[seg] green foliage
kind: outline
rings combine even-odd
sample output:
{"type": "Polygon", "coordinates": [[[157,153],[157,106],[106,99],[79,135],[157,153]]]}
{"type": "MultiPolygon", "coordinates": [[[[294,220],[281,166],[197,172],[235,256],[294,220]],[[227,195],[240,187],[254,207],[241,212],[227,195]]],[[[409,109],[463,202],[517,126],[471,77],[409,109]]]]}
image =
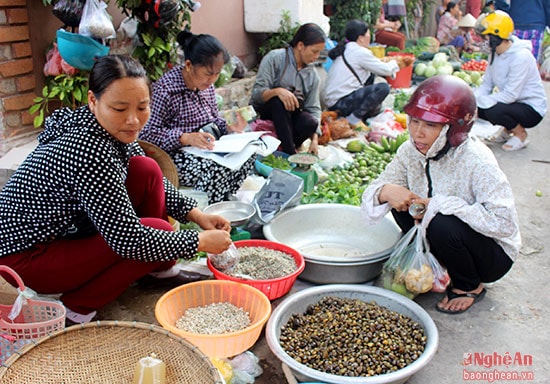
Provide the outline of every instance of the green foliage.
{"type": "Polygon", "coordinates": [[[382,5],[382,0],[374,0],[370,1],[366,0],[325,0],[325,5],[331,6],[335,13],[330,18],[330,38],[337,41],[342,41],[345,37],[345,27],[348,21],[354,19],[360,19],[365,21],[370,27],[372,32],[374,32],[374,25],[379,16],[382,5]]]}
{"type": "Polygon", "coordinates": [[[45,85],[42,90],[42,95],[33,99],[34,104],[29,109],[30,114],[38,114],[33,120],[34,127],[38,127],[42,126],[46,115],[49,114],[49,108],[51,104],[59,104],[63,107],[69,107],[74,109],[86,103],[88,90],[88,75],[81,73],[73,76],[63,74],[53,77],[48,77],[45,85]]]}
{"type": "Polygon", "coordinates": [[[133,55],[142,64],[149,76],[153,81],[156,80],[162,76],[167,68],[171,67],[172,63],[176,62],[176,54],[173,42],[164,39],[153,31],[147,30],[140,34],[141,44],[134,50],[133,55]]]}
{"type": "MultiPolygon", "coordinates": [[[[132,54],[143,65],[151,79],[156,80],[163,75],[166,70],[170,69],[177,60],[176,43],[176,37],[184,26],[190,27],[190,15],[186,1],[179,0],[182,11],[167,25],[156,28],[145,23],[138,23],[138,34],[141,42],[132,54]]],[[[30,114],[36,114],[33,123],[36,128],[42,126],[45,118],[50,112],[50,107],[69,107],[74,109],[86,103],[88,87],[88,72],[79,72],[79,75],[71,76],[63,74],[53,77],[46,78],[46,84],[42,90],[42,95],[33,100],[34,104],[29,109],[30,114]]],[[[131,14],[133,9],[141,5],[141,0],[116,0],[117,6],[127,14],[131,14]]],[[[52,5],[56,0],[42,0],[44,6],[52,5]]]]}
{"type": "Polygon", "coordinates": [[[270,51],[274,49],[281,48],[287,46],[292,39],[294,35],[299,27],[299,24],[297,23],[293,26],[291,22],[290,12],[283,9],[281,17],[280,26],[278,32],[268,34],[267,38],[261,45],[258,49],[259,61],[264,56],[270,51]]]}
{"type": "MultiPolygon", "coordinates": [[[[183,0],[179,0],[180,8],[182,11],[178,12],[176,18],[166,25],[161,25],[157,28],[147,23],[140,22],[138,25],[139,44],[133,52],[133,57],[137,59],[144,67],[152,81],[154,81],[161,77],[166,71],[173,67],[177,62],[177,34],[184,28],[190,28],[191,17],[187,3],[183,0]]],[[[116,0],[117,5],[128,14],[133,14],[135,8],[139,7],[141,0],[116,0]]]]}

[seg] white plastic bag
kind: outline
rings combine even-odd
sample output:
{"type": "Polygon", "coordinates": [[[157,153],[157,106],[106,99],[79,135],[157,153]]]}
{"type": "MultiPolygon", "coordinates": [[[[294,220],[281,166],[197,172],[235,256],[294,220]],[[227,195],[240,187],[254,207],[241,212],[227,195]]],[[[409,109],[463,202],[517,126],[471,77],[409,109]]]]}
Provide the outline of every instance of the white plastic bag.
{"type": "Polygon", "coordinates": [[[403,127],[399,122],[395,120],[394,112],[390,109],[386,109],[386,110],[369,120],[369,125],[371,129],[368,136],[369,140],[379,142],[381,137],[384,136],[388,137],[395,138],[404,131],[403,127]]]}
{"type": "Polygon", "coordinates": [[[255,378],[261,375],[263,371],[259,363],[259,358],[249,351],[245,352],[229,360],[229,362],[233,368],[233,377],[229,384],[251,384],[255,382],[255,378]]]}
{"type": "Polygon", "coordinates": [[[116,33],[116,38],[110,41],[110,53],[114,54],[131,55],[139,43],[139,38],[137,33],[137,29],[139,24],[137,19],[128,17],[121,21],[116,33]]]}
{"type": "Polygon", "coordinates": [[[271,172],[266,182],[255,196],[253,202],[256,212],[253,219],[256,223],[264,225],[268,223],[278,214],[285,209],[298,205],[302,196],[304,186],[303,179],[290,173],[274,168],[271,172]]]}
{"type": "Polygon", "coordinates": [[[425,239],[424,231],[420,224],[417,224],[403,236],[394,249],[389,258],[384,264],[382,274],[384,287],[394,291],[412,299],[418,295],[429,291],[432,289],[434,281],[434,275],[429,258],[430,252],[426,248],[427,241],[425,239]]]}
{"type": "Polygon", "coordinates": [[[86,0],[86,3],[84,7],[81,20],[79,26],[79,34],[90,37],[99,39],[116,38],[116,32],[111,17],[107,11],[107,4],[101,0],[86,0]]]}

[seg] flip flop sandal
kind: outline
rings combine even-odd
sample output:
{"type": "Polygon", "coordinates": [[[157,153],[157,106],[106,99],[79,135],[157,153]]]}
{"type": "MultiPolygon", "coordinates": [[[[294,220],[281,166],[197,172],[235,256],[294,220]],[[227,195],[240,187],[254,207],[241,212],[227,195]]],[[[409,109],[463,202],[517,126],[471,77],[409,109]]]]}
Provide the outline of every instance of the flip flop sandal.
{"type": "Polygon", "coordinates": [[[506,143],[512,136],[506,128],[501,128],[498,132],[492,135],[486,137],[485,140],[486,141],[490,143],[506,143]]]}
{"type": "Polygon", "coordinates": [[[474,304],[482,300],[486,294],[486,290],[484,287],[479,294],[471,293],[466,293],[460,294],[453,292],[449,289],[446,294],[449,302],[454,299],[466,297],[474,299],[471,305],[464,309],[460,310],[452,310],[446,309],[439,307],[437,302],[435,306],[438,311],[443,313],[452,314],[457,314],[462,313],[466,311],[471,308],[474,304]]]}
{"type": "Polygon", "coordinates": [[[512,136],[501,148],[505,151],[516,151],[524,148],[528,145],[529,141],[527,139],[523,141],[521,141],[518,137],[514,136],[512,136]]]}

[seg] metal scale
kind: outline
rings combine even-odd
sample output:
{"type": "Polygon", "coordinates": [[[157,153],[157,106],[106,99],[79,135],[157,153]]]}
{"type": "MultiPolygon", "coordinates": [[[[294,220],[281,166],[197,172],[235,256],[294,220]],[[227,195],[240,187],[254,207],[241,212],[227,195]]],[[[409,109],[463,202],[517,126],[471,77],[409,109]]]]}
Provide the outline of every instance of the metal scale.
{"type": "Polygon", "coordinates": [[[204,209],[204,213],[220,215],[230,222],[232,228],[230,234],[232,241],[245,240],[251,239],[251,235],[249,231],[245,230],[244,227],[257,211],[252,204],[239,201],[223,201],[208,206],[204,209]]]}
{"type": "Polygon", "coordinates": [[[296,165],[291,171],[291,173],[303,179],[304,185],[304,192],[308,193],[312,191],[318,180],[318,176],[316,171],[311,166],[319,162],[319,159],[316,155],[308,153],[297,153],[299,154],[294,154],[288,157],[288,161],[296,165]]]}

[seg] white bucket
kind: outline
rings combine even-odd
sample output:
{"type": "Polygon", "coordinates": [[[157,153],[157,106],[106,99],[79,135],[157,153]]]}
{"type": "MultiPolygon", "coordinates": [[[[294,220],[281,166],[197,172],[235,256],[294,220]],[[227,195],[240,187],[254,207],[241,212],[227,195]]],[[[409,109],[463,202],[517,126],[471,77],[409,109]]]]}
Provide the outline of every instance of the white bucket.
{"type": "Polygon", "coordinates": [[[198,202],[198,207],[199,209],[204,210],[209,204],[209,200],[208,196],[205,192],[192,189],[184,188],[180,188],[180,193],[184,194],[185,196],[190,197],[194,199],[198,202]]]}

